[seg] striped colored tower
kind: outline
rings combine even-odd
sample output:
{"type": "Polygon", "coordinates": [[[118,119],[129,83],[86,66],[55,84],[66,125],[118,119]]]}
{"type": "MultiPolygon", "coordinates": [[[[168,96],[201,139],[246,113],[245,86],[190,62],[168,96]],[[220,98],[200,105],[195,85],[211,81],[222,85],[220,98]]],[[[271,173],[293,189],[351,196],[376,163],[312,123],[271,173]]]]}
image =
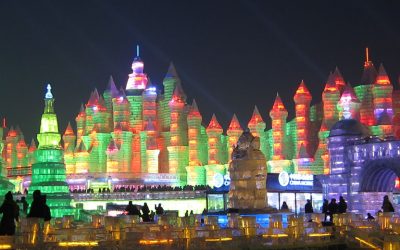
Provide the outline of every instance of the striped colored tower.
{"type": "Polygon", "coordinates": [[[147,132],[146,145],[146,150],[147,172],[150,173],[159,173],[159,168],[158,159],[160,151],[158,148],[157,141],[157,134],[156,136],[157,131],[156,130],[154,121],[149,118],[147,122],[146,123],[145,131],[147,132]]]}
{"type": "Polygon", "coordinates": [[[227,130],[227,135],[229,136],[228,141],[228,156],[229,162],[231,161],[231,157],[233,149],[236,145],[240,136],[243,132],[243,130],[241,127],[237,117],[235,113],[232,118],[229,126],[227,130]]]}
{"type": "Polygon", "coordinates": [[[266,126],[266,125],[261,116],[257,107],[258,106],[255,106],[252,117],[248,123],[248,127],[253,135],[254,136],[256,136],[260,138],[260,149],[264,154],[266,157],[267,153],[267,147],[266,143],[267,143],[265,130],[266,126]]]}
{"type": "MultiPolygon", "coordinates": [[[[156,123],[157,119],[157,102],[156,104],[157,94],[156,88],[149,80],[149,83],[142,95],[143,97],[143,114],[142,114],[144,125],[143,123],[143,128],[147,127],[147,123],[150,119],[153,123],[156,123]]],[[[157,124],[154,124],[155,129],[157,128],[157,124]]]]}
{"type": "Polygon", "coordinates": [[[186,117],[184,113],[186,104],[186,96],[180,84],[177,84],[175,87],[174,92],[171,99],[169,103],[170,111],[170,146],[167,147],[169,154],[169,173],[173,174],[177,174],[179,181],[179,185],[184,185],[187,180],[186,171],[185,167],[187,166],[188,162],[188,151],[187,140],[185,141],[185,133],[187,138],[187,134],[185,128],[187,125],[186,117]]]}
{"type": "Polygon", "coordinates": [[[129,123],[120,122],[116,124],[114,130],[111,134],[112,136],[112,140],[111,139],[108,147],[112,146],[112,154],[108,155],[108,158],[112,157],[112,161],[114,161],[114,158],[117,157],[118,165],[118,171],[121,172],[135,172],[139,171],[140,167],[140,160],[134,164],[137,164],[137,169],[134,171],[132,169],[132,149],[131,151],[132,143],[132,139],[133,135],[131,131],[127,130],[126,126],[129,126],[129,123]],[[116,145],[117,145],[118,151],[115,151],[115,149],[111,142],[113,140],[116,145]]]}
{"type": "Polygon", "coordinates": [[[122,130],[127,131],[130,129],[130,113],[131,115],[130,109],[130,105],[128,100],[125,94],[125,91],[121,88],[117,96],[112,99],[113,107],[113,127],[115,128],[118,124],[120,125],[122,130]]]}
{"type": "Polygon", "coordinates": [[[308,153],[309,152],[309,148],[308,144],[309,140],[309,132],[310,126],[309,122],[310,110],[310,105],[312,97],[303,80],[299,86],[295,93],[294,97],[296,116],[295,121],[296,119],[296,142],[295,155],[299,154],[300,147],[303,145],[308,153]]]}
{"type": "Polygon", "coordinates": [[[346,85],[345,81],[338,67],[336,67],[334,73],[332,75],[332,79],[338,89],[339,89],[340,93],[342,93],[343,92],[346,85]]]}
{"type": "Polygon", "coordinates": [[[28,165],[28,157],[27,159],[28,148],[24,139],[22,132],[20,132],[19,138],[16,149],[17,151],[17,168],[29,166],[28,165]]]}
{"type": "Polygon", "coordinates": [[[124,172],[119,163],[119,149],[113,138],[110,141],[106,151],[107,157],[107,173],[117,173],[124,172]]]}
{"type": "Polygon", "coordinates": [[[76,137],[70,123],[68,123],[67,127],[62,138],[63,138],[64,146],[64,162],[66,166],[66,172],[67,174],[71,174],[75,173],[75,160],[74,156],[75,146],[76,137]]]}
{"type": "Polygon", "coordinates": [[[253,136],[261,137],[260,136],[260,134],[264,132],[264,130],[266,127],[266,125],[261,116],[257,107],[255,105],[252,116],[249,122],[248,123],[248,127],[253,136]]]}
{"type": "Polygon", "coordinates": [[[376,122],[374,114],[374,107],[372,89],[373,85],[376,81],[377,73],[372,61],[369,60],[369,52],[367,47],[366,50],[366,59],[364,64],[364,68],[361,80],[361,84],[355,87],[354,89],[356,93],[357,97],[361,103],[360,110],[360,122],[367,126],[372,126],[376,125],[376,122]]]}
{"type": "Polygon", "coordinates": [[[15,131],[13,126],[12,125],[8,132],[6,138],[6,152],[5,157],[7,169],[14,169],[17,167],[18,163],[17,151],[18,137],[18,135],[16,129],[15,131]]]}
{"type": "Polygon", "coordinates": [[[34,155],[34,151],[37,149],[36,144],[34,139],[32,138],[28,151],[28,166],[30,166],[35,163],[36,163],[34,155]]]}
{"type": "Polygon", "coordinates": [[[359,120],[359,116],[360,102],[357,97],[353,89],[350,84],[347,84],[343,92],[337,105],[338,107],[340,120],[345,119],[354,119],[359,120]]]}
{"type": "Polygon", "coordinates": [[[212,187],[216,185],[215,181],[215,177],[218,173],[223,176],[225,173],[225,167],[220,159],[222,158],[221,151],[221,137],[223,130],[216,117],[214,113],[206,130],[208,138],[208,165],[205,166],[206,172],[206,184],[212,187]]]}
{"type": "Polygon", "coordinates": [[[77,174],[84,173],[88,173],[89,169],[89,154],[85,146],[85,144],[82,139],[78,145],[75,150],[75,173],[77,174]]]}
{"type": "Polygon", "coordinates": [[[378,126],[380,126],[384,135],[389,135],[393,133],[392,123],[393,117],[393,101],[392,97],[393,91],[393,87],[390,82],[389,78],[382,64],[381,64],[379,68],[378,75],[376,79],[375,83],[372,88],[374,108],[374,113],[376,121],[378,126]]]}
{"type": "Polygon", "coordinates": [[[103,97],[105,102],[105,106],[108,112],[109,113],[110,113],[108,122],[108,126],[111,130],[114,127],[113,122],[113,99],[117,97],[118,97],[119,93],[117,88],[116,88],[114,80],[112,76],[110,76],[109,79],[107,86],[107,87],[103,93],[103,97]]]}
{"type": "Polygon", "coordinates": [[[275,160],[281,160],[286,159],[286,156],[284,150],[285,135],[286,127],[286,121],[288,113],[281,99],[277,93],[277,95],[272,109],[270,112],[270,116],[272,120],[273,146],[273,155],[272,159],[275,160]]]}
{"type": "Polygon", "coordinates": [[[77,143],[75,144],[79,145],[82,139],[82,136],[84,136],[86,132],[86,113],[83,104],[81,104],[80,110],[75,120],[76,120],[77,130],[77,143]]]}
{"type": "Polygon", "coordinates": [[[176,85],[180,85],[180,80],[175,68],[174,64],[171,62],[169,66],[168,70],[163,80],[164,92],[164,97],[160,102],[160,115],[162,123],[161,126],[161,130],[164,131],[168,131],[170,128],[171,119],[169,103],[171,99],[176,85]]]}
{"type": "Polygon", "coordinates": [[[202,117],[198,109],[197,103],[194,99],[189,111],[187,119],[188,127],[188,133],[189,155],[189,166],[186,167],[187,175],[187,185],[204,185],[206,180],[205,173],[205,169],[200,160],[200,155],[201,151],[200,144],[201,140],[200,138],[202,117]]]}
{"type": "Polygon", "coordinates": [[[336,106],[340,98],[340,92],[334,80],[333,75],[331,72],[330,74],[327,81],[322,95],[323,105],[323,121],[326,125],[329,130],[338,120],[338,113],[337,106],[336,106]]]}

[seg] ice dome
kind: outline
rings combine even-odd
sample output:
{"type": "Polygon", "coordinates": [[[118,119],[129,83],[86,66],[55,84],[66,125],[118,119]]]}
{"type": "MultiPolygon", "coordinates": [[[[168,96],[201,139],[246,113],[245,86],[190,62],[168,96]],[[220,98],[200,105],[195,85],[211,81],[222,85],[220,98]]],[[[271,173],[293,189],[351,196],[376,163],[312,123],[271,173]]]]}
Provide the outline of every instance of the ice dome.
{"type": "Polygon", "coordinates": [[[367,136],[369,133],[367,128],[358,121],[353,119],[345,119],[339,121],[333,125],[330,131],[329,137],[340,136],[367,136]]]}

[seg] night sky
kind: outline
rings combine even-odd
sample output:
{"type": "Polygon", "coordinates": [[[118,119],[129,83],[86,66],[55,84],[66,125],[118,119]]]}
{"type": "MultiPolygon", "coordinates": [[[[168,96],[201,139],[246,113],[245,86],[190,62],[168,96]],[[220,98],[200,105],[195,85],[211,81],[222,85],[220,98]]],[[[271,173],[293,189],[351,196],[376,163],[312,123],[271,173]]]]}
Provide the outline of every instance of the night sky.
{"type": "Polygon", "coordinates": [[[293,117],[293,95],[299,83],[303,79],[313,95],[313,103],[320,102],[324,83],[330,71],[338,66],[346,80],[355,86],[361,78],[365,47],[369,46],[371,59],[377,67],[382,61],[395,87],[400,71],[400,1],[192,1],[8,1],[2,0],[0,6],[0,117],[7,117],[8,125],[19,125],[28,141],[38,133],[46,83],[52,83],[60,129],[63,133],[68,121],[74,121],[81,103],[86,103],[91,91],[96,87],[101,93],[106,86],[109,76],[113,75],[118,87],[125,86],[135,52],[136,43],[140,45],[142,58],[145,64],[145,70],[154,84],[161,84],[170,61],[174,62],[190,104],[195,97],[206,125],[214,112],[225,129],[235,112],[243,125],[248,123],[255,104],[270,127],[269,112],[278,91],[289,111],[289,118],[293,117]]]}

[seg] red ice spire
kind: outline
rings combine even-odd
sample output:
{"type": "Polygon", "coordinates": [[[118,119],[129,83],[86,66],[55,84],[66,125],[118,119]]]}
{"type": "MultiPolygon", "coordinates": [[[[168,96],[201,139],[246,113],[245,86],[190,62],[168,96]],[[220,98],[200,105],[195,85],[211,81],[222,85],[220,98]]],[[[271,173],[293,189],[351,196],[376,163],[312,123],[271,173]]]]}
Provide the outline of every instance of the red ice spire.
{"type": "Polygon", "coordinates": [[[256,105],[254,108],[253,114],[248,124],[249,128],[250,126],[251,125],[255,125],[259,123],[263,123],[264,122],[256,105]]]}
{"type": "Polygon", "coordinates": [[[75,135],[70,123],[69,121],[66,129],[64,133],[64,135],[68,136],[69,135],[75,136],[73,135],[75,135]]]}
{"type": "Polygon", "coordinates": [[[296,91],[294,98],[294,101],[297,103],[304,102],[310,102],[312,98],[310,92],[306,86],[303,80],[302,80],[299,86],[296,91]]]}
{"type": "Polygon", "coordinates": [[[233,131],[238,130],[242,131],[242,129],[239,122],[237,117],[236,114],[234,114],[230,123],[229,128],[228,126],[228,131],[233,131]]]}
{"type": "Polygon", "coordinates": [[[383,65],[384,64],[380,64],[380,66],[378,72],[377,78],[375,83],[379,85],[390,85],[390,81],[385,69],[383,65]]]}
{"type": "Polygon", "coordinates": [[[222,128],[217,119],[215,115],[214,113],[207,128],[207,130],[222,130],[222,128]]]}
{"type": "Polygon", "coordinates": [[[200,113],[196,102],[194,98],[188,115],[191,118],[197,117],[201,117],[201,114],[200,113]]]}

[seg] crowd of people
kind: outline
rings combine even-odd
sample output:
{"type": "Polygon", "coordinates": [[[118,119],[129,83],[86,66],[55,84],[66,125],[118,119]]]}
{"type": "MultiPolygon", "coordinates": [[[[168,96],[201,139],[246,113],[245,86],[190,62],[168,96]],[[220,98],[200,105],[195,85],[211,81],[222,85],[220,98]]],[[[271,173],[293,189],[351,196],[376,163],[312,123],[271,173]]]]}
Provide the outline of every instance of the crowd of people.
{"type": "MultiPolygon", "coordinates": [[[[343,196],[339,196],[339,202],[333,197],[330,202],[326,199],[324,199],[321,211],[325,216],[325,221],[332,223],[334,214],[342,214],[347,212],[347,203],[343,196]]],[[[395,211],[393,206],[389,199],[388,195],[385,195],[383,200],[382,209],[377,212],[377,214],[389,212],[393,212],[395,211]]],[[[311,199],[310,201],[308,198],[304,208],[304,211],[310,222],[311,220],[310,214],[314,213],[314,210],[311,199]]],[[[281,206],[281,211],[289,211],[289,208],[285,200],[281,206]]],[[[367,213],[367,220],[375,220],[375,218],[369,213],[367,213]]]]}
{"type": "MultiPolygon", "coordinates": [[[[15,222],[19,222],[20,212],[20,208],[15,200],[14,202],[12,193],[10,191],[6,193],[3,203],[0,207],[0,211],[3,215],[0,224],[0,235],[15,235],[16,226],[15,222]]],[[[28,218],[41,218],[45,221],[50,221],[51,217],[50,209],[46,203],[46,195],[42,195],[40,190],[35,190],[32,195],[33,195],[33,199],[29,213],[27,213],[28,208],[28,204],[24,196],[18,202],[22,204],[22,211],[26,214],[28,218]]]]}
{"type": "MultiPolygon", "coordinates": [[[[211,187],[207,185],[194,185],[176,186],[174,187],[165,185],[161,186],[162,185],[154,186],[148,186],[144,185],[146,186],[128,186],[114,187],[112,191],[113,192],[153,192],[176,191],[200,191],[202,190],[207,191],[211,190],[211,187]]],[[[93,188],[83,189],[77,188],[79,189],[70,189],[71,194],[72,193],[95,193],[95,190],[93,188]]],[[[100,188],[96,191],[99,193],[111,193],[111,189],[109,188],[100,188]]]]}
{"type": "Polygon", "coordinates": [[[164,214],[164,210],[160,202],[157,207],[157,205],[155,205],[155,212],[152,210],[150,210],[146,202],[145,202],[143,206],[139,209],[138,206],[133,204],[131,200],[129,202],[125,209],[125,214],[130,215],[136,215],[140,217],[141,217],[143,222],[150,222],[154,221],[154,216],[157,215],[162,215],[164,214]]]}

